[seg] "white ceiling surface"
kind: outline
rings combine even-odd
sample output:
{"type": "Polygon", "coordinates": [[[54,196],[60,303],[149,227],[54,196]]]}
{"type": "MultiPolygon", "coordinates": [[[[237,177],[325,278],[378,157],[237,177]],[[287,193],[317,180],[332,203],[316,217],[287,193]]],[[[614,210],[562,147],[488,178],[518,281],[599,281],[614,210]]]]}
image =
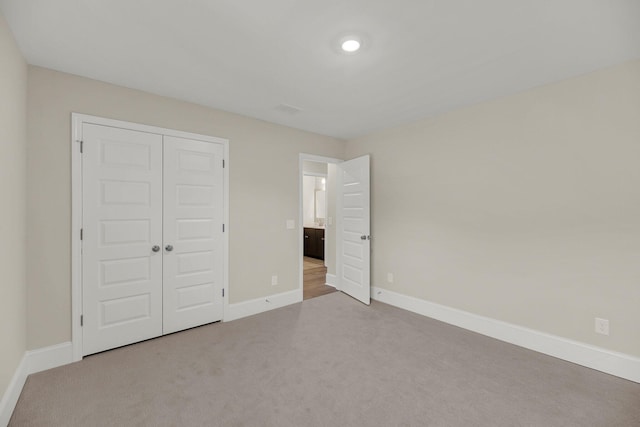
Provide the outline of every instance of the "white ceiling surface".
{"type": "Polygon", "coordinates": [[[297,128],[346,139],[548,83],[640,57],[640,0],[307,0],[0,0],[0,7],[29,63],[221,109],[297,128]],[[337,45],[340,37],[352,31],[364,37],[363,49],[357,55],[340,53],[337,45]],[[303,110],[293,115],[274,108],[284,103],[303,110]]]}

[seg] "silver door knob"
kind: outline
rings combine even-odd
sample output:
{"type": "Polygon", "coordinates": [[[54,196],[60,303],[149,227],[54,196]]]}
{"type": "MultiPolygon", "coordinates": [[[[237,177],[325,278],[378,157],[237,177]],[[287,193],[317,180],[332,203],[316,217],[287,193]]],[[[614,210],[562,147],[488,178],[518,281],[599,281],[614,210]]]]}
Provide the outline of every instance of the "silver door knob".
{"type": "Polygon", "coordinates": [[[171,252],[173,250],[173,246],[171,245],[167,245],[165,248],[165,249],[167,252],[171,252]]]}
{"type": "Polygon", "coordinates": [[[155,244],[152,248],[153,253],[154,252],[156,252],[160,251],[160,246],[156,245],[155,244]]]}

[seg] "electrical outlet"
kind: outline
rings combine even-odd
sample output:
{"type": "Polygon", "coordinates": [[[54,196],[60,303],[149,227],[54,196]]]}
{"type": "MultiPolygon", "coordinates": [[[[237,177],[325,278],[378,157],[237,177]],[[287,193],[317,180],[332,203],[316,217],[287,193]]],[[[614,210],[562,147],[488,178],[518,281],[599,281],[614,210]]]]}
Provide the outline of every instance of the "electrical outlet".
{"type": "Polygon", "coordinates": [[[387,273],[387,282],[389,283],[393,283],[394,281],[393,273],[387,273]]]}
{"type": "Polygon", "coordinates": [[[277,275],[273,275],[271,279],[271,283],[273,287],[274,286],[278,285],[278,277],[277,275]]]}
{"type": "Polygon", "coordinates": [[[595,332],[599,334],[607,335],[608,337],[609,333],[609,319],[595,318],[595,332]]]}
{"type": "Polygon", "coordinates": [[[295,229],[295,220],[291,219],[287,219],[289,220],[286,220],[286,228],[289,229],[295,229]]]}

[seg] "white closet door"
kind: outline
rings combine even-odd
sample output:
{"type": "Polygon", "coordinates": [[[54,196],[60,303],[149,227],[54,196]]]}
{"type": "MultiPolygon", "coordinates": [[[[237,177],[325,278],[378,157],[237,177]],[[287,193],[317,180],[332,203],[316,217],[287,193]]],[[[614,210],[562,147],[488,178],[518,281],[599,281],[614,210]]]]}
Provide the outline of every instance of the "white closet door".
{"type": "Polygon", "coordinates": [[[223,309],[223,217],[223,162],[224,148],[221,144],[164,136],[164,228],[163,301],[164,325],[163,330],[164,334],[221,320],[223,309]]]}
{"type": "Polygon", "coordinates": [[[162,183],[162,136],[158,135],[84,123],[83,128],[83,268],[83,355],[90,354],[162,335],[162,249],[162,183]],[[158,245],[158,251],[154,252],[153,245],[158,245]]]}

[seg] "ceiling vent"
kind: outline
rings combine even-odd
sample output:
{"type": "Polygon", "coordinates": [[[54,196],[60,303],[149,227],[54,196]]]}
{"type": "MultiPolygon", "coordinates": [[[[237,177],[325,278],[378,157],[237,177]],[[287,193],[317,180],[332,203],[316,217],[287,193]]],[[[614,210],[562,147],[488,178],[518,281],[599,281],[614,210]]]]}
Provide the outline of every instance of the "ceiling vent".
{"type": "Polygon", "coordinates": [[[295,115],[303,111],[301,110],[303,109],[287,104],[281,104],[277,106],[274,109],[280,112],[290,115],[295,115]]]}

